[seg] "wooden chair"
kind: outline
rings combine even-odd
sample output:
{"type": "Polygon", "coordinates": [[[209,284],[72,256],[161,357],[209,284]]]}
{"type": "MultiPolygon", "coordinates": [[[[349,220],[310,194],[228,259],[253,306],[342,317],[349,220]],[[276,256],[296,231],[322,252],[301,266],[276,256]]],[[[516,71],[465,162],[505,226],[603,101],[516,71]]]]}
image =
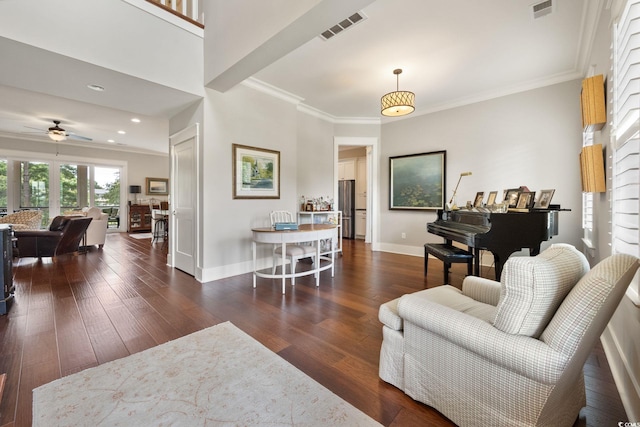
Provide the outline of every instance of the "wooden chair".
{"type": "MultiPolygon", "coordinates": [[[[290,261],[291,283],[293,287],[295,284],[295,277],[296,263],[301,259],[310,258],[315,262],[316,248],[311,244],[287,244],[285,256],[290,261]]],[[[289,223],[296,222],[294,215],[288,211],[274,211],[270,213],[271,226],[274,227],[276,223],[287,222],[289,223]]],[[[273,252],[273,263],[272,274],[275,274],[276,268],[278,263],[278,259],[282,258],[282,245],[274,245],[273,252]]],[[[285,265],[282,265],[282,272],[285,273],[286,269],[285,265]]]]}

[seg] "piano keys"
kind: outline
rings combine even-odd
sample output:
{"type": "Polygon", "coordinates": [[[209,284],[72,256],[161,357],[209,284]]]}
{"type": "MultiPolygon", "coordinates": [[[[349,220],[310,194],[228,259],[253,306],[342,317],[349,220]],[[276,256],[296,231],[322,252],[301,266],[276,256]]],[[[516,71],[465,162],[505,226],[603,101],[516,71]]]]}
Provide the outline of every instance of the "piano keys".
{"type": "Polygon", "coordinates": [[[474,275],[479,276],[479,256],[480,250],[489,250],[494,257],[496,280],[500,280],[503,264],[511,254],[527,247],[531,256],[537,255],[540,251],[540,244],[558,234],[558,210],[537,210],[526,212],[511,212],[501,213],[466,211],[448,211],[438,210],[436,222],[426,224],[428,232],[445,238],[446,242],[450,244],[454,241],[467,245],[474,253],[474,275]]]}

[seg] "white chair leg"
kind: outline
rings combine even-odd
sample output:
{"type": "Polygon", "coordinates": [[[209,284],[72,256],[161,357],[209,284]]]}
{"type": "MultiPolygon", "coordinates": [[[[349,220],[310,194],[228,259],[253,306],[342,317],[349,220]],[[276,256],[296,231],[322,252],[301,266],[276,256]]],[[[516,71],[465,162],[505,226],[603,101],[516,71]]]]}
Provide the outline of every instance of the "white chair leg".
{"type": "Polygon", "coordinates": [[[291,282],[292,286],[295,286],[295,277],[296,265],[296,261],[292,256],[290,264],[291,266],[291,275],[292,273],[291,282]]]}
{"type": "Polygon", "coordinates": [[[273,260],[272,275],[275,275],[277,263],[277,256],[274,252],[273,260]]]}

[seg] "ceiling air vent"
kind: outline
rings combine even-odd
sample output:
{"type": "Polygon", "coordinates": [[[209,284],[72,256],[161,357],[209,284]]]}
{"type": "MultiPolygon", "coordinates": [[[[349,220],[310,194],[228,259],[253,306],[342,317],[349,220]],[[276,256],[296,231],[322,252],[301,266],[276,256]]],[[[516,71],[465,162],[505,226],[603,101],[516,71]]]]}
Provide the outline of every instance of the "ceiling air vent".
{"type": "Polygon", "coordinates": [[[326,41],[331,38],[350,27],[366,19],[366,15],[362,12],[357,12],[328,29],[321,33],[319,37],[326,41]]]}
{"type": "Polygon", "coordinates": [[[553,0],[545,0],[547,1],[540,2],[533,5],[532,6],[533,18],[536,19],[549,14],[552,13],[553,7],[553,0]]]}

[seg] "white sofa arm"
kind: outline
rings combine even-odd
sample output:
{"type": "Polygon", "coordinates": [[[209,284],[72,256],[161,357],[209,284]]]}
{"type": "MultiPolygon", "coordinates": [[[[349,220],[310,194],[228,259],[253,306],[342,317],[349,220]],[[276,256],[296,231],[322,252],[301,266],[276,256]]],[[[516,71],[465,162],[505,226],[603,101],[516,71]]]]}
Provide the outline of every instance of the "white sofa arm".
{"type": "Polygon", "coordinates": [[[511,370],[540,383],[553,384],[559,379],[568,361],[565,356],[553,349],[543,342],[526,336],[506,334],[484,321],[442,305],[422,299],[412,299],[410,294],[401,297],[398,307],[399,313],[405,323],[405,329],[408,322],[442,337],[461,347],[477,354],[487,359],[489,363],[497,365],[505,369],[511,370]]]}
{"type": "Polygon", "coordinates": [[[473,299],[490,305],[497,306],[500,297],[501,287],[501,283],[495,281],[475,276],[468,276],[463,280],[462,289],[463,294],[473,299]]]}
{"type": "Polygon", "coordinates": [[[85,241],[85,245],[90,246],[97,245],[101,248],[105,245],[106,235],[108,224],[108,215],[103,213],[99,219],[94,219],[93,218],[86,231],[85,241]]]}

